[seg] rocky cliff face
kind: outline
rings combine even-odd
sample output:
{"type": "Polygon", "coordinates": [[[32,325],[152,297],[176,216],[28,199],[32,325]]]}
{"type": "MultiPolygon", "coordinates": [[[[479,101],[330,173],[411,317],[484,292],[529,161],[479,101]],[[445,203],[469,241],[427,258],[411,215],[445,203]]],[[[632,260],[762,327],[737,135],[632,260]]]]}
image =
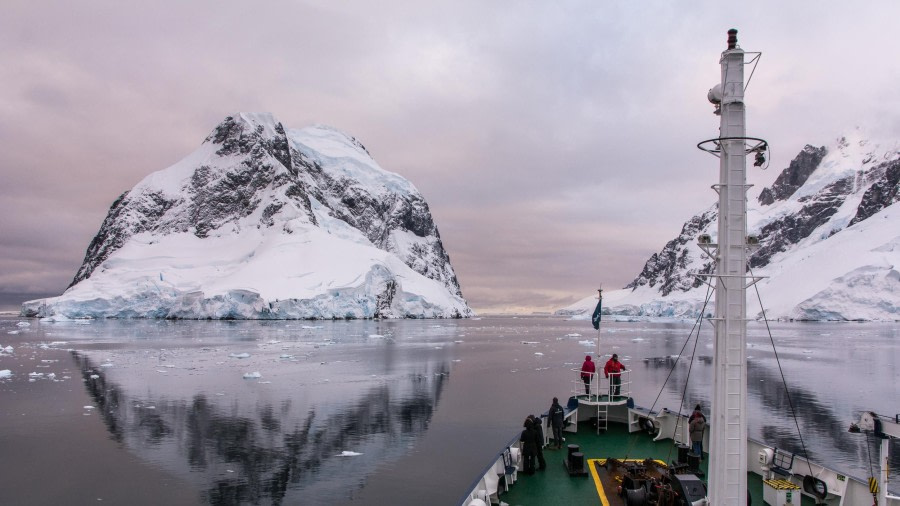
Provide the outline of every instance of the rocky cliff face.
{"type": "MultiPolygon", "coordinates": [[[[398,316],[471,315],[425,200],[412,184],[398,175],[380,169],[360,142],[334,129],[320,126],[288,131],[268,114],[242,114],[228,117],[206,138],[200,149],[169,169],[153,174],[114,201],[100,229],[89,246],[82,265],[71,284],[69,291],[122,263],[117,257],[127,246],[152,245],[192,236],[190,249],[215,244],[230,237],[247,236],[248,240],[271,246],[286,237],[308,234],[313,229],[390,255],[418,275],[439,285],[453,302],[449,306],[444,302],[416,315],[416,308],[400,308],[397,301],[416,283],[378,261],[363,270],[370,279],[377,279],[378,289],[364,305],[371,308],[353,316],[398,316]]],[[[303,290],[275,289],[272,297],[263,297],[266,306],[284,305],[284,299],[311,299],[328,294],[326,285],[317,290],[301,283],[303,290]]],[[[207,275],[178,272],[191,281],[174,289],[209,292],[211,283],[222,293],[227,280],[219,276],[213,284],[207,275]]],[[[344,314],[325,314],[321,311],[286,310],[286,317],[346,317],[346,305],[341,305],[344,314]]],[[[162,260],[146,271],[159,270],[160,281],[171,267],[162,260]]],[[[296,237],[287,241],[295,249],[301,264],[305,254],[296,237]]],[[[259,280],[250,292],[265,292],[265,280],[259,280]]],[[[342,270],[340,255],[335,255],[333,269],[342,270]]],[[[181,255],[178,251],[168,253],[173,259],[181,255]]],[[[149,260],[142,257],[141,270],[149,260]]]]}

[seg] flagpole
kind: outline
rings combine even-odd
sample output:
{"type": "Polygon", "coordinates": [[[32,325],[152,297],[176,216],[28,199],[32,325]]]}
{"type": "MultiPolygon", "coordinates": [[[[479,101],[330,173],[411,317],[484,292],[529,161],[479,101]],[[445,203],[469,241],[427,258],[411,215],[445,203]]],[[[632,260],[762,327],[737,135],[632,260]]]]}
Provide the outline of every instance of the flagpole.
{"type": "Polygon", "coordinates": [[[595,356],[599,362],[600,358],[600,340],[601,336],[600,327],[602,307],[602,285],[598,290],[598,303],[592,316],[592,323],[594,327],[598,332],[597,337],[597,346],[595,356]]]}

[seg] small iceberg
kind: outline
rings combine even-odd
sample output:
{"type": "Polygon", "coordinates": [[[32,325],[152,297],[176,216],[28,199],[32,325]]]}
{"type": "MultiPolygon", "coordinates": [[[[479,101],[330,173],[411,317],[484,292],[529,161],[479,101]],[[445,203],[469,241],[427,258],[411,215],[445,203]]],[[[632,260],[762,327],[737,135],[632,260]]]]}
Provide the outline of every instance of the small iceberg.
{"type": "Polygon", "coordinates": [[[243,379],[257,379],[262,377],[261,373],[257,371],[249,373],[247,373],[243,374],[243,379]]]}
{"type": "Polygon", "coordinates": [[[0,370],[0,379],[7,379],[12,377],[12,371],[8,369],[3,369],[5,370],[0,370]]]}
{"type": "Polygon", "coordinates": [[[249,358],[251,355],[248,353],[233,353],[228,355],[232,358],[242,359],[249,358]]]}
{"type": "Polygon", "coordinates": [[[346,450],[335,456],[342,457],[348,457],[364,455],[362,453],[351,451],[346,451],[346,450]]]}

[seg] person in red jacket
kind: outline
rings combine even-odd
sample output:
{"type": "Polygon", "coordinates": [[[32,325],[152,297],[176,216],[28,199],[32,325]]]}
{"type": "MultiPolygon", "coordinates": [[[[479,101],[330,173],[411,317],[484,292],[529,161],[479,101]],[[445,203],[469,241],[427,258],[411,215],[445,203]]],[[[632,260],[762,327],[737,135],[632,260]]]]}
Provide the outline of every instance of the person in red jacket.
{"type": "Polygon", "coordinates": [[[581,369],[581,378],[585,385],[585,393],[590,396],[590,384],[594,375],[596,371],[595,363],[594,363],[589,355],[586,357],[581,369]]]}
{"type": "Polygon", "coordinates": [[[620,393],[621,379],[621,372],[626,370],[625,366],[619,362],[617,354],[613,354],[610,360],[606,364],[604,368],[605,377],[610,378],[610,396],[618,396],[620,393]]]}

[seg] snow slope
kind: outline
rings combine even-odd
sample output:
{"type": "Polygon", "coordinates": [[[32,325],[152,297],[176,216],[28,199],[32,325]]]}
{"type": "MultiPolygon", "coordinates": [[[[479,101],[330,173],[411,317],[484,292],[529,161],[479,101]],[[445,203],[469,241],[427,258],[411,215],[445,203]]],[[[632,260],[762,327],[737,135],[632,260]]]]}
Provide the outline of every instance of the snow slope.
{"type": "MultiPolygon", "coordinates": [[[[765,277],[756,285],[764,305],[761,309],[754,289],[748,290],[748,316],[762,318],[764,308],[767,318],[814,320],[900,320],[900,208],[897,203],[900,184],[900,147],[897,142],[873,142],[858,130],[838,139],[833,146],[816,148],[808,145],[759,197],[748,201],[748,231],[760,235],[761,247],[749,255],[749,269],[754,275],[765,277]]],[[[707,295],[707,288],[695,274],[712,272],[713,264],[696,245],[696,237],[702,233],[717,235],[717,209],[715,205],[686,222],[680,235],[651,257],[640,274],[625,288],[605,295],[604,304],[610,313],[631,317],[655,316],[693,318],[699,314],[707,295]]],[[[558,312],[586,318],[596,305],[596,297],[588,297],[558,312]]],[[[712,312],[714,305],[711,301],[705,312],[712,312]]]]}
{"type": "Polygon", "coordinates": [[[409,181],[378,166],[359,141],[330,127],[318,126],[288,131],[268,113],[242,113],[225,119],[197,150],[169,168],[150,175],[115,201],[71,285],[62,296],[25,302],[22,313],[27,316],[191,318],[280,318],[462,317],[471,315],[424,199],[409,181]]]}

